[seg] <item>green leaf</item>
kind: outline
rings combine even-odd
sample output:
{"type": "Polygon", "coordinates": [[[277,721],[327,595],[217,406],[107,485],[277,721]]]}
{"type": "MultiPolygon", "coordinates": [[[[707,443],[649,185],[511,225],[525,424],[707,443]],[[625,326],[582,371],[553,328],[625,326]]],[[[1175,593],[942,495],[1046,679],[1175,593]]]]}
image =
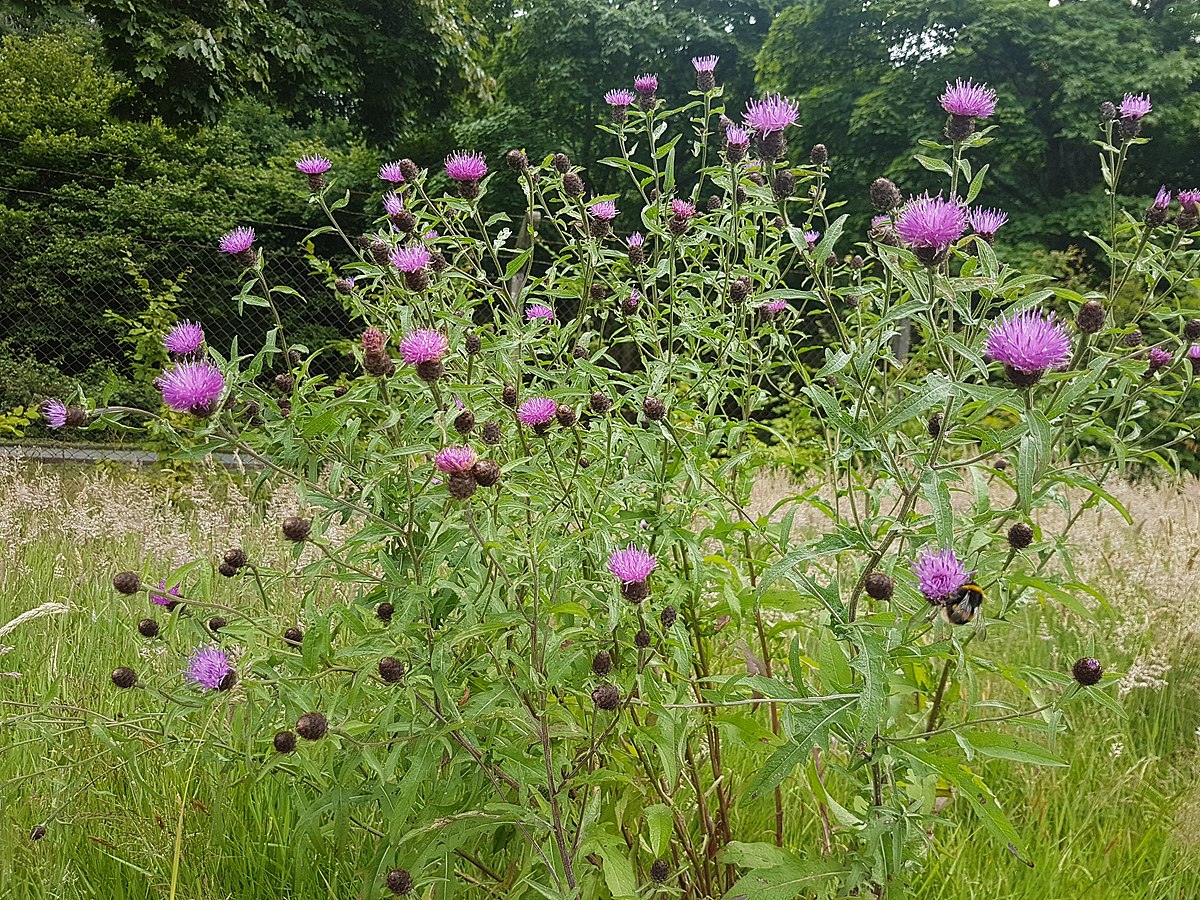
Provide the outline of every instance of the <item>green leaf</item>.
{"type": "Polygon", "coordinates": [[[922,491],[931,508],[936,533],[940,544],[947,547],[953,545],[953,510],[951,504],[949,489],[944,476],[938,470],[927,468],[922,478],[922,491]]]}
{"type": "Polygon", "coordinates": [[[851,548],[856,544],[851,535],[845,532],[839,532],[825,536],[786,555],[767,569],[762,576],[755,595],[756,603],[760,599],[768,587],[783,578],[790,578],[797,568],[803,564],[816,558],[851,548]]]}
{"type": "Polygon", "coordinates": [[[823,737],[835,720],[853,705],[855,698],[826,701],[797,715],[797,730],[790,741],[776,750],[762,766],[746,790],[747,796],[753,801],[774,790],[808,755],[816,743],[823,743],[823,737]]]}
{"type": "Polygon", "coordinates": [[[793,900],[798,897],[811,897],[834,877],[833,864],[821,861],[797,862],[769,868],[755,869],[740,878],[724,896],[724,900],[793,900]]]}
{"type": "Polygon", "coordinates": [[[1038,744],[1004,733],[977,731],[968,729],[957,732],[958,737],[966,741],[969,746],[984,756],[1046,766],[1065,766],[1069,764],[1038,744]]]}
{"type": "Polygon", "coordinates": [[[647,828],[652,852],[655,857],[661,857],[668,846],[673,832],[673,816],[670,809],[662,804],[657,804],[645,808],[644,813],[647,823],[647,828]]]}
{"type": "Polygon", "coordinates": [[[951,175],[951,167],[949,163],[944,160],[937,159],[923,155],[917,154],[914,157],[919,164],[927,170],[942,173],[947,175],[951,175]]]}
{"type": "Polygon", "coordinates": [[[925,380],[924,387],[891,408],[887,415],[871,430],[874,436],[894,431],[902,425],[925,412],[930,407],[943,405],[953,392],[953,383],[941,375],[931,374],[925,380]]]}
{"type": "Polygon", "coordinates": [[[984,164],[971,180],[966,196],[965,201],[968,204],[972,203],[981,191],[983,184],[984,177],[989,168],[989,164],[984,164]]]}
{"type": "Polygon", "coordinates": [[[818,270],[824,268],[830,255],[833,251],[837,241],[843,231],[848,215],[843,214],[830,224],[825,233],[813,250],[811,255],[813,267],[818,270]]]}
{"type": "Polygon", "coordinates": [[[637,897],[637,885],[632,864],[627,855],[627,848],[623,840],[611,831],[605,825],[593,830],[584,845],[584,849],[591,848],[601,858],[603,875],[608,889],[616,900],[623,900],[637,897]]]}

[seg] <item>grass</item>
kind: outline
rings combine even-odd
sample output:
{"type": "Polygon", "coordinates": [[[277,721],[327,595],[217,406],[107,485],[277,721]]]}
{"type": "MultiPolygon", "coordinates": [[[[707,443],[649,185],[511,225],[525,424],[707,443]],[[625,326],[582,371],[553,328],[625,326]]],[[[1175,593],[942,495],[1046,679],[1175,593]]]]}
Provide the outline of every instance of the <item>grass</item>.
{"type": "MultiPolygon", "coordinates": [[[[148,558],[165,567],[240,544],[264,556],[282,553],[273,532],[283,507],[246,494],[229,472],[170,480],[100,468],[33,470],[0,459],[0,624],[52,600],[71,608],[25,621],[0,639],[13,648],[0,659],[0,687],[0,891],[5,898],[335,898],[378,896],[362,886],[378,883],[375,843],[348,824],[304,820],[307,791],[250,752],[229,754],[220,768],[196,762],[196,746],[157,742],[140,730],[137,693],[112,690],[108,675],[119,660],[162,671],[179,664],[149,650],[133,626],[146,612],[144,599],[117,596],[107,582],[112,572],[148,558]],[[22,717],[53,700],[61,721],[52,732],[19,727],[22,717]],[[30,842],[30,829],[45,824],[44,838],[30,842]]],[[[1194,550],[1200,543],[1200,492],[1194,483],[1185,491],[1124,490],[1137,525],[1129,529],[1114,513],[1098,514],[1086,525],[1078,561],[1083,577],[1101,583],[1114,605],[1094,631],[1082,626],[1057,606],[1029,606],[1022,627],[1004,632],[1004,659],[1060,669],[1075,657],[1096,651],[1115,669],[1129,673],[1119,691],[1126,718],[1091,706],[1073,715],[1072,728],[1055,748],[1070,767],[1042,768],[995,760],[985,764],[986,775],[1022,836],[1031,868],[985,836],[961,803],[950,803],[927,846],[925,866],[909,887],[913,897],[929,900],[972,898],[1146,900],[1200,897],[1200,659],[1196,645],[1200,603],[1194,550]]],[[[791,786],[788,843],[806,854],[820,845],[820,820],[791,786]]],[[[740,812],[747,830],[770,834],[770,810],[753,806],[740,812]]],[[[176,617],[168,624],[198,643],[205,635],[200,620],[176,617]]],[[[236,724],[218,720],[210,728],[236,734],[236,724]]]]}

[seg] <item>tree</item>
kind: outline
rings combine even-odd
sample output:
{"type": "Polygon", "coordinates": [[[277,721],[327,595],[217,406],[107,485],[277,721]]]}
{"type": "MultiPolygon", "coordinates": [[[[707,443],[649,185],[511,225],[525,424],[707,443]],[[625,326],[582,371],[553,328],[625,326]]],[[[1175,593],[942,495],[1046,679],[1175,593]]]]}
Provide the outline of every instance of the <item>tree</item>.
{"type": "Polygon", "coordinates": [[[1197,16],[1182,4],[1130,3],[1125,0],[1064,0],[1056,5],[1016,0],[885,0],[864,4],[834,0],[810,0],[785,9],[773,24],[757,63],[761,85],[799,98],[806,137],[829,144],[836,179],[862,186],[858,211],[866,215],[865,185],[880,174],[894,177],[909,193],[924,190],[934,179],[910,160],[921,138],[935,137],[941,112],[936,101],[946,82],[968,77],[990,84],[999,93],[997,145],[985,203],[1021,212],[1001,237],[1060,248],[1084,242],[1083,231],[1094,223],[1101,196],[1093,141],[1102,100],[1118,101],[1126,91],[1151,93],[1156,108],[1146,127],[1155,140],[1139,154],[1139,172],[1129,172],[1128,189],[1150,194],[1162,183],[1190,187],[1200,160],[1193,136],[1200,127],[1200,49],[1195,41],[1197,16]]]}

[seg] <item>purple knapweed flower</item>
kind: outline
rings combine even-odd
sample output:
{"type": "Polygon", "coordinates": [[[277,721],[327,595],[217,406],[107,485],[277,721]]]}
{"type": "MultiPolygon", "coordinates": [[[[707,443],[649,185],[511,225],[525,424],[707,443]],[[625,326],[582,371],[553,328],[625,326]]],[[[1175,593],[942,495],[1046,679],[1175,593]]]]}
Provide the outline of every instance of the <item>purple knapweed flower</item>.
{"type": "Polygon", "coordinates": [[[973,231],[990,242],[996,233],[1008,220],[1007,214],[1002,211],[994,209],[976,208],[969,212],[968,221],[973,231]]]}
{"type": "Polygon", "coordinates": [[[168,333],[164,339],[164,347],[172,356],[181,357],[196,353],[204,343],[204,332],[200,325],[189,321],[185,321],[175,325],[168,333]]]}
{"type": "Polygon", "coordinates": [[[639,232],[633,232],[627,239],[627,245],[631,248],[640,248],[644,246],[645,240],[644,236],[639,232]]]}
{"type": "Polygon", "coordinates": [[[949,247],[962,236],[966,229],[967,217],[966,211],[960,203],[943,199],[940,194],[933,198],[927,194],[910,200],[900,212],[895,227],[896,232],[902,240],[912,248],[922,263],[932,265],[940,262],[949,247]]]}
{"type": "Polygon", "coordinates": [[[635,78],[634,87],[637,93],[643,96],[651,96],[657,91],[658,85],[657,75],[646,73],[635,78]]]}
{"type": "Polygon", "coordinates": [[[405,363],[411,365],[440,362],[448,352],[449,348],[448,340],[445,335],[437,331],[429,329],[417,329],[404,336],[399,345],[399,351],[405,363]]]}
{"type": "Polygon", "coordinates": [[[1172,356],[1170,352],[1162,348],[1154,347],[1149,350],[1148,357],[1148,366],[1147,375],[1151,374],[1169,365],[1172,360],[1172,356]]]}
{"type": "Polygon", "coordinates": [[[526,309],[526,320],[533,321],[541,320],[551,322],[555,319],[555,314],[551,307],[544,304],[531,304],[526,309]]]}
{"type": "Polygon", "coordinates": [[[773,319],[782,314],[790,310],[790,305],[786,300],[780,299],[765,302],[760,308],[767,319],[773,319]]]}
{"type": "Polygon", "coordinates": [[[400,216],[405,210],[403,200],[397,192],[392,191],[387,193],[383,197],[383,204],[386,214],[392,217],[400,216]]]}
{"type": "Polygon", "coordinates": [[[1064,366],[1069,360],[1071,349],[1070,337],[1052,314],[1046,317],[1039,309],[1029,308],[1009,317],[1003,316],[989,331],[985,345],[985,351],[989,357],[1003,364],[1010,381],[1021,387],[1027,387],[1039,380],[1046,370],[1064,366]]]}
{"type": "Polygon", "coordinates": [[[705,55],[707,56],[695,57],[691,60],[694,68],[697,73],[704,72],[710,73],[714,71],[719,61],[719,56],[715,55],[705,55]]]}
{"type": "Polygon", "coordinates": [[[1152,204],[1153,208],[1165,211],[1170,205],[1172,195],[1165,185],[1160,187],[1152,204]]]}
{"type": "Polygon", "coordinates": [[[183,361],[162,374],[156,381],[166,405],[176,411],[190,413],[197,416],[209,416],[216,410],[219,399],[225,387],[225,380],[220,370],[206,361],[195,362],[183,361]]]}
{"type": "Polygon", "coordinates": [[[1140,94],[1126,93],[1120,105],[1120,117],[1135,120],[1139,120],[1152,111],[1151,99],[1149,94],[1140,94]]]}
{"type": "Polygon", "coordinates": [[[460,445],[446,447],[439,450],[435,456],[434,461],[436,468],[444,474],[468,474],[478,460],[477,454],[471,447],[460,445]]]}
{"type": "Polygon", "coordinates": [[[610,572],[620,581],[624,583],[633,583],[644,582],[657,567],[657,559],[646,550],[635,548],[631,543],[627,548],[614,550],[610,555],[608,564],[610,572]]]}
{"type": "Polygon", "coordinates": [[[380,330],[372,327],[365,330],[361,337],[361,342],[363,350],[365,354],[377,354],[382,353],[387,340],[387,335],[380,330]]]}
{"type": "Polygon", "coordinates": [[[391,264],[405,274],[420,272],[427,267],[431,259],[431,254],[425,247],[419,244],[411,244],[405,247],[394,250],[390,257],[391,264]]]}
{"type": "Polygon", "coordinates": [[[1200,190],[1196,189],[1186,189],[1178,192],[1177,199],[1182,209],[1194,215],[1200,212],[1200,190]]]}
{"type": "Polygon", "coordinates": [[[221,237],[219,244],[219,248],[221,252],[231,255],[238,256],[252,249],[255,239],[255,233],[252,227],[239,227],[221,237]]]}
{"type": "Polygon", "coordinates": [[[594,200],[588,208],[589,214],[596,219],[607,222],[611,222],[616,216],[618,211],[614,200],[594,200]]]}
{"type": "Polygon", "coordinates": [[[551,399],[543,397],[532,397],[521,403],[517,411],[517,419],[523,425],[537,429],[543,429],[551,423],[555,418],[557,407],[555,402],[551,399]]]}
{"type": "Polygon", "coordinates": [[[748,103],[743,117],[746,124],[754,131],[763,134],[781,131],[795,123],[798,117],[798,105],[793,101],[783,98],[779,93],[748,103]]]}
{"type": "Polygon", "coordinates": [[[456,182],[476,182],[482,179],[488,172],[485,156],[476,151],[459,151],[453,152],[445,161],[445,170],[447,175],[456,182]]]}
{"type": "Polygon", "coordinates": [[[41,416],[45,419],[48,426],[55,429],[64,427],[66,424],[68,411],[66,405],[56,399],[45,400],[40,406],[39,409],[41,416]]]}
{"type": "Polygon", "coordinates": [[[186,679],[197,686],[203,691],[226,690],[232,685],[234,670],[228,655],[216,645],[198,647],[189,658],[185,675],[186,679]]]}
{"type": "Polygon", "coordinates": [[[328,171],[332,166],[331,160],[319,155],[312,155],[310,156],[305,156],[296,161],[295,166],[301,172],[307,175],[321,175],[328,171]]]}
{"type": "Polygon", "coordinates": [[[403,167],[399,161],[394,161],[383,164],[379,169],[378,176],[381,180],[388,182],[394,185],[399,185],[405,183],[406,179],[403,173],[403,167]]]}
{"type": "Polygon", "coordinates": [[[821,235],[820,231],[816,230],[806,230],[803,236],[810,250],[817,244],[820,239],[821,235]]]}
{"type": "Polygon", "coordinates": [[[939,103],[949,115],[973,118],[988,118],[994,113],[996,104],[996,92],[987,86],[974,84],[969,78],[965,83],[962,79],[957,79],[953,85],[947,82],[945,91],[939,98],[939,103]]]}
{"type": "Polygon", "coordinates": [[[689,201],[679,198],[674,198],[670,204],[673,215],[681,219],[691,219],[696,213],[696,209],[694,204],[689,201]]]}
{"type": "Polygon", "coordinates": [[[928,547],[924,547],[912,564],[912,572],[916,576],[918,588],[930,603],[942,604],[954,598],[958,591],[968,580],[969,574],[952,549],[933,551],[928,547]]]}
{"type": "Polygon", "coordinates": [[[1187,352],[1187,356],[1194,369],[1200,369],[1200,342],[1199,343],[1191,345],[1187,352]]]}
{"type": "Polygon", "coordinates": [[[160,581],[157,591],[153,590],[148,591],[149,599],[156,605],[172,609],[178,604],[180,595],[180,587],[177,585],[168,588],[165,579],[160,581]]]}
{"type": "Polygon", "coordinates": [[[745,149],[749,146],[750,138],[749,132],[740,126],[732,123],[726,130],[725,134],[727,146],[734,148],[745,149]]]}
{"type": "Polygon", "coordinates": [[[635,93],[627,89],[614,89],[606,92],[604,96],[605,102],[611,107],[618,109],[624,109],[633,104],[636,99],[635,93]]]}

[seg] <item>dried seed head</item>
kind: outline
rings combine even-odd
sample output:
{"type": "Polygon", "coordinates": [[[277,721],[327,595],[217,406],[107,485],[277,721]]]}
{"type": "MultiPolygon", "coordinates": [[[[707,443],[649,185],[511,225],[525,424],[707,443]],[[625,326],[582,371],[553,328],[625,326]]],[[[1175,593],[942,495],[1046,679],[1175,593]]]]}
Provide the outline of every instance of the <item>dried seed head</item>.
{"type": "Polygon", "coordinates": [[[927,432],[931,438],[936,438],[941,434],[942,427],[943,413],[934,413],[929,419],[927,423],[927,432]]]}
{"type": "Polygon", "coordinates": [[[660,614],[660,621],[663,628],[668,629],[672,627],[677,621],[677,611],[675,607],[669,605],[664,608],[660,614]]]}
{"type": "Polygon", "coordinates": [[[889,601],[894,595],[894,582],[892,578],[883,572],[871,571],[864,581],[864,588],[867,594],[874,599],[882,601],[889,601]]]}
{"type": "Polygon", "coordinates": [[[665,883],[670,873],[670,868],[666,859],[658,859],[653,862],[650,871],[650,875],[653,882],[657,884],[661,884],[665,883]]]}
{"type": "Polygon", "coordinates": [[[648,631],[644,629],[639,630],[635,636],[635,645],[641,649],[645,649],[649,647],[651,643],[651,637],[648,631]]]}
{"type": "Polygon", "coordinates": [[[281,730],[274,735],[273,742],[274,749],[279,753],[284,754],[291,754],[296,748],[297,744],[297,740],[295,732],[288,730],[281,730]]]}
{"type": "Polygon", "coordinates": [[[386,884],[389,891],[395,895],[407,895],[412,891],[413,885],[413,880],[411,874],[405,869],[399,868],[389,871],[386,877],[386,884]]]}
{"type": "Polygon", "coordinates": [[[603,677],[608,675],[612,670],[612,660],[609,651],[600,651],[593,656],[592,667],[592,672],[598,677],[603,677]]]}
{"type": "Polygon", "coordinates": [[[609,683],[605,683],[600,685],[593,691],[592,695],[595,705],[600,709],[610,711],[617,709],[620,702],[620,693],[617,687],[609,683]]]}
{"type": "Polygon", "coordinates": [[[1097,300],[1089,300],[1081,306],[1077,315],[1076,323],[1081,332],[1088,334],[1098,333],[1104,327],[1106,316],[1104,304],[1097,300]]]}
{"type": "Polygon", "coordinates": [[[112,582],[115,589],[122,594],[131,595],[136,594],[140,588],[140,577],[135,573],[126,571],[117,574],[113,577],[112,582]]]}
{"type": "Polygon", "coordinates": [[[505,385],[502,392],[502,401],[504,405],[510,408],[516,408],[518,396],[516,388],[511,385],[505,385]]]}
{"type": "Polygon", "coordinates": [[[455,472],[449,475],[447,484],[450,495],[455,499],[461,501],[469,499],[476,491],[477,485],[473,476],[469,473],[455,472]]]}
{"type": "Polygon", "coordinates": [[[571,406],[561,403],[556,406],[556,419],[561,426],[566,427],[571,427],[577,422],[577,416],[575,411],[571,406]]]}
{"type": "Polygon", "coordinates": [[[498,445],[501,441],[502,437],[499,423],[495,421],[488,421],[483,427],[481,433],[481,438],[484,443],[490,445],[498,445]]]}
{"type": "Polygon", "coordinates": [[[649,421],[661,421],[666,415],[666,408],[664,403],[659,399],[652,397],[647,397],[643,403],[643,412],[649,421]]]}
{"type": "Polygon", "coordinates": [[[133,669],[126,667],[119,667],[112,672],[111,677],[112,683],[119,688],[126,689],[132,688],[137,683],[137,676],[133,669]]]}
{"type": "Polygon", "coordinates": [[[241,548],[233,548],[226,551],[223,558],[223,563],[237,570],[243,568],[249,563],[248,556],[245,550],[241,548]]]}
{"type": "Polygon", "coordinates": [[[471,355],[476,355],[480,353],[482,348],[482,344],[481,337],[476,333],[473,332],[466,335],[465,340],[465,348],[467,353],[471,355]]]}
{"type": "Polygon", "coordinates": [[[870,202],[877,212],[886,213],[894,209],[902,203],[902,196],[900,190],[889,178],[878,178],[870,185],[869,192],[870,202]]]}
{"type": "Polygon", "coordinates": [[[609,411],[612,407],[612,400],[600,390],[592,393],[589,399],[589,409],[593,414],[600,415],[609,411]]]}
{"type": "Polygon", "coordinates": [[[1007,534],[1007,540],[1010,546],[1015,550],[1020,550],[1029,547],[1033,541],[1034,537],[1034,532],[1030,525],[1022,522],[1017,522],[1010,527],[1007,534]]]}
{"type": "Polygon", "coordinates": [[[455,429],[459,434],[467,435],[475,428],[476,420],[474,413],[470,409],[465,409],[456,417],[453,424],[455,429]]]}
{"type": "Polygon", "coordinates": [[[1086,657],[1076,661],[1072,670],[1073,677],[1081,686],[1091,686],[1097,684],[1103,676],[1103,667],[1096,658],[1086,657]]]}
{"type": "Polygon", "coordinates": [[[153,638],[157,636],[160,630],[159,625],[156,620],[149,618],[144,618],[138,624],[138,630],[141,635],[146,638],[153,638]]]}
{"type": "Polygon", "coordinates": [[[403,678],[405,671],[405,666],[403,662],[393,657],[386,657],[381,659],[378,665],[378,669],[380,677],[385,683],[392,684],[399,682],[403,678]]]}
{"type": "Polygon", "coordinates": [[[499,465],[493,460],[479,460],[475,464],[472,470],[472,474],[478,485],[485,487],[491,487],[499,482],[501,474],[501,470],[499,465]]]}
{"type": "Polygon", "coordinates": [[[318,712],[310,712],[301,716],[296,723],[295,730],[299,736],[307,740],[317,740],[323,737],[328,731],[328,722],[325,716],[318,712]]]}
{"type": "Polygon", "coordinates": [[[292,516],[284,519],[282,523],[282,530],[286,539],[295,543],[299,543],[308,539],[311,533],[311,521],[297,516],[292,516]]]}

